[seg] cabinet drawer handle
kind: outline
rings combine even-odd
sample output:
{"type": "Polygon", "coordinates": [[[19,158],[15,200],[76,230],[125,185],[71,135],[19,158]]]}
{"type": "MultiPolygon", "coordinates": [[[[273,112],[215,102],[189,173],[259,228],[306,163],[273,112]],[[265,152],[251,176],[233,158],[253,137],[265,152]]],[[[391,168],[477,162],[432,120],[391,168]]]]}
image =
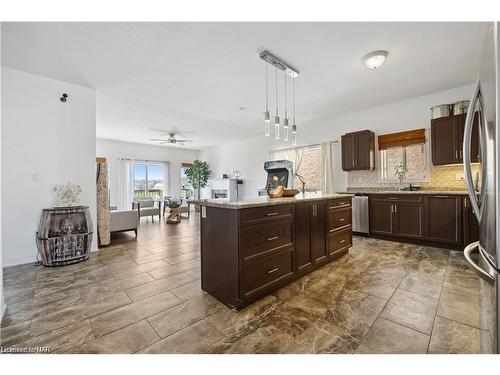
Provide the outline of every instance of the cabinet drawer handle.
{"type": "Polygon", "coordinates": [[[435,198],[449,198],[449,196],[445,195],[436,195],[435,198]]]}
{"type": "Polygon", "coordinates": [[[279,269],[277,266],[276,268],[272,269],[266,272],[269,274],[271,274],[279,270],[279,269]]]}
{"type": "Polygon", "coordinates": [[[397,197],[389,197],[390,200],[396,200],[399,198],[397,197]]]}
{"type": "Polygon", "coordinates": [[[336,230],[334,229],[330,229],[329,232],[330,233],[334,232],[336,230]]]}
{"type": "Polygon", "coordinates": [[[342,240],[340,240],[339,243],[340,244],[344,243],[346,240],[344,239],[342,240]]]}
{"type": "Polygon", "coordinates": [[[340,218],[339,221],[341,222],[345,221],[345,218],[340,218]]]}
{"type": "Polygon", "coordinates": [[[268,240],[266,241],[270,241],[275,240],[279,238],[279,236],[274,236],[266,239],[268,240]]]}
{"type": "Polygon", "coordinates": [[[266,213],[266,216],[274,216],[278,214],[278,212],[274,212],[270,213],[266,213]]]}

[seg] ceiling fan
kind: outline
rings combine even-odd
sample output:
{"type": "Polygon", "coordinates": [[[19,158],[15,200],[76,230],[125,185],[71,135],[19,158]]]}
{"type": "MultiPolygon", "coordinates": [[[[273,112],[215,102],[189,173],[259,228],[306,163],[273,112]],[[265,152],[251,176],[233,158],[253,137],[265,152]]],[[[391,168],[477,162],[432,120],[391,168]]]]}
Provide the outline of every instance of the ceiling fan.
{"type": "Polygon", "coordinates": [[[150,138],[149,140],[153,142],[157,142],[159,144],[166,144],[164,143],[173,144],[177,144],[184,145],[184,144],[189,142],[193,142],[192,140],[184,139],[178,139],[175,137],[175,133],[168,133],[168,138],[150,138]]]}

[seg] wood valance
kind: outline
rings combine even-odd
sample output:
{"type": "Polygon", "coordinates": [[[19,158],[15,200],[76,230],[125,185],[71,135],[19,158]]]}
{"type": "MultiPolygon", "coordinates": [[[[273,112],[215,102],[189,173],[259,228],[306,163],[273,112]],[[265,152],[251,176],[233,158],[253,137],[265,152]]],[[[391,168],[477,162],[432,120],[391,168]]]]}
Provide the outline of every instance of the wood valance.
{"type": "Polygon", "coordinates": [[[418,144],[425,144],[425,129],[416,129],[416,130],[380,135],[378,137],[378,150],[385,150],[389,148],[402,147],[418,144]]]}

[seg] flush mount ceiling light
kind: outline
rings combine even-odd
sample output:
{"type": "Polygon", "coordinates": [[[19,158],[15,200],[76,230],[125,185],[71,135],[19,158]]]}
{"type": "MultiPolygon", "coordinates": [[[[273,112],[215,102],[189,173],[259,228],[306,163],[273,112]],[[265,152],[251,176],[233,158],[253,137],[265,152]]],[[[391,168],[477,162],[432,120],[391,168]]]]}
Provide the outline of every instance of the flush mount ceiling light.
{"type": "MultiPolygon", "coordinates": [[[[279,141],[281,131],[278,107],[278,70],[283,71],[285,79],[284,82],[284,113],[285,115],[283,125],[283,138],[285,142],[289,140],[289,124],[287,102],[287,84],[286,86],[287,75],[292,78],[292,83],[294,82],[295,78],[299,76],[299,71],[281,59],[270,53],[270,52],[266,50],[259,54],[259,56],[266,64],[266,104],[264,113],[265,129],[265,136],[270,136],[270,117],[268,91],[268,75],[267,68],[270,63],[275,69],[275,105],[274,128],[274,138],[279,141]]],[[[295,123],[295,102],[293,102],[293,106],[294,122],[292,128],[292,141],[296,139],[296,131],[297,127],[295,123]]],[[[293,98],[295,97],[294,86],[293,84],[293,98]]]]}
{"type": "Polygon", "coordinates": [[[370,53],[366,55],[362,58],[362,60],[367,67],[367,68],[372,69],[376,69],[383,65],[388,55],[388,52],[384,50],[378,50],[370,53]]]}

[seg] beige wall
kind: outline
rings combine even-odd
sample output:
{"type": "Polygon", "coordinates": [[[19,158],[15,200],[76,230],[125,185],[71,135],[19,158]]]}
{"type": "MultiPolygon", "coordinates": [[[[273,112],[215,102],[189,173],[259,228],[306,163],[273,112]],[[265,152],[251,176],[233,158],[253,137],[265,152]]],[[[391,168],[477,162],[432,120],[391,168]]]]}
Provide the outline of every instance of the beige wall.
{"type": "MultiPolygon", "coordinates": [[[[430,165],[430,177],[428,182],[418,183],[412,183],[416,185],[421,185],[423,189],[434,190],[465,190],[466,186],[465,181],[460,181],[456,179],[456,174],[463,174],[463,165],[434,166],[430,165]]],[[[379,180],[380,174],[379,165],[380,163],[378,157],[376,160],[376,169],[372,171],[353,171],[348,173],[348,188],[365,187],[394,187],[398,184],[392,183],[380,183],[379,180]]],[[[478,170],[478,166],[473,166],[473,175],[478,170]]]]}

